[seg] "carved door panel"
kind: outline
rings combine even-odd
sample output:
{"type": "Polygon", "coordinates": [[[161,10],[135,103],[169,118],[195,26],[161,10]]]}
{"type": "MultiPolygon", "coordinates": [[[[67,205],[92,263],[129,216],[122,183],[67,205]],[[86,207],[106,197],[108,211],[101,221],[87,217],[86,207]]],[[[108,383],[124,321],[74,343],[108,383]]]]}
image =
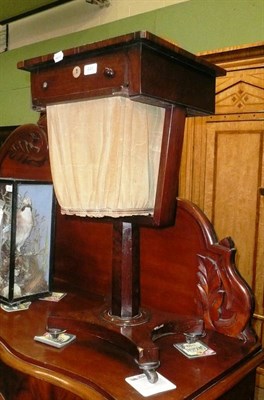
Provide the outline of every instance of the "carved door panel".
{"type": "MultiPolygon", "coordinates": [[[[264,74],[263,61],[261,61],[261,64],[256,68],[246,65],[238,67],[233,65],[230,71],[227,65],[227,72],[226,76],[217,78],[216,93],[216,113],[221,114],[246,113],[259,112],[263,111],[264,74]]],[[[263,47],[261,50],[263,57],[263,47]]]]}

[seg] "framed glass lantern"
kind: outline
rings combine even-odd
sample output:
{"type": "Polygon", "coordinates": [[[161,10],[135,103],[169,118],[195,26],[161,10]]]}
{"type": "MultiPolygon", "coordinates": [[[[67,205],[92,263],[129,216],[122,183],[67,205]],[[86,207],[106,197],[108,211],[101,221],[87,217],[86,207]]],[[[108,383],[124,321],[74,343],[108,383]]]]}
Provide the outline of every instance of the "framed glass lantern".
{"type": "Polygon", "coordinates": [[[53,185],[48,182],[44,182],[28,180],[20,180],[8,178],[9,179],[0,179],[0,243],[1,247],[0,256],[0,302],[9,305],[15,305],[36,298],[44,297],[50,294],[51,288],[53,256],[54,219],[54,198],[53,185]]]}

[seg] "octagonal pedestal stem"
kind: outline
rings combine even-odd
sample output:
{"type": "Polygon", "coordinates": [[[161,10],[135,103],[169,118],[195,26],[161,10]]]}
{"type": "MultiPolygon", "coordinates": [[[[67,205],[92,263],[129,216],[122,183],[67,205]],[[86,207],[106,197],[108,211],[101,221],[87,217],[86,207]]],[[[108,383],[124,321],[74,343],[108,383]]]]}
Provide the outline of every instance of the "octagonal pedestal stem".
{"type": "Polygon", "coordinates": [[[112,300],[110,312],[111,316],[116,317],[121,320],[123,319],[126,321],[136,319],[141,316],[140,305],[140,272],[139,227],[135,224],[118,220],[114,222],[113,229],[113,248],[112,271],[112,300]]]}

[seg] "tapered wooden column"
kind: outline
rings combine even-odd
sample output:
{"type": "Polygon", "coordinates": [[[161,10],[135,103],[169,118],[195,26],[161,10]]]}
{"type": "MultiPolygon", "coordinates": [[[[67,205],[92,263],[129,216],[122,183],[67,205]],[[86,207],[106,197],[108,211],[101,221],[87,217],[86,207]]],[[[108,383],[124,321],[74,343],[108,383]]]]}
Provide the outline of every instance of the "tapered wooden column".
{"type": "Polygon", "coordinates": [[[112,272],[112,301],[110,313],[114,316],[127,319],[135,317],[139,315],[140,299],[140,283],[139,240],[139,227],[135,224],[128,222],[116,221],[113,225],[113,249],[112,272]]]}

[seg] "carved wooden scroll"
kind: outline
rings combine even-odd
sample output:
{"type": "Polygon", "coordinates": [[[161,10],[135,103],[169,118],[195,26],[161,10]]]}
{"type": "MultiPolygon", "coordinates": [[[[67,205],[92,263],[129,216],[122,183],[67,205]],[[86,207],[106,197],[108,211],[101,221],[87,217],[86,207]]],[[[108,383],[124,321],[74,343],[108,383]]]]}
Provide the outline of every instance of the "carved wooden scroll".
{"type": "Polygon", "coordinates": [[[36,166],[40,166],[44,164],[48,159],[48,147],[46,131],[46,117],[41,117],[37,124],[28,124],[22,125],[15,129],[11,135],[7,139],[3,145],[1,149],[0,156],[0,166],[3,160],[7,157],[11,160],[16,161],[20,163],[30,164],[36,166]]]}
{"type": "Polygon", "coordinates": [[[255,341],[256,339],[254,332],[249,328],[249,316],[253,307],[253,298],[247,290],[246,284],[242,279],[231,261],[235,252],[235,248],[231,248],[229,253],[230,257],[223,257],[218,263],[213,259],[207,256],[198,255],[199,265],[198,279],[199,278],[198,288],[200,295],[200,305],[203,310],[205,324],[208,328],[213,329],[220,333],[246,340],[255,341]]]}
{"type": "MultiPolygon", "coordinates": [[[[198,270],[197,274],[198,278],[197,288],[198,290],[197,303],[204,317],[205,328],[214,330],[225,335],[238,338],[244,340],[256,341],[256,334],[250,326],[250,322],[253,315],[254,305],[253,293],[239,273],[235,264],[235,256],[236,250],[233,242],[231,238],[226,238],[218,242],[211,235],[210,223],[200,209],[192,205],[191,211],[197,214],[197,221],[201,221],[205,240],[211,239],[211,243],[207,243],[205,251],[197,254],[198,266],[198,270]],[[204,229],[208,224],[208,230],[204,229]],[[205,237],[209,234],[209,238],[205,237]]],[[[189,208],[191,203],[186,202],[185,208],[189,208]]]]}

